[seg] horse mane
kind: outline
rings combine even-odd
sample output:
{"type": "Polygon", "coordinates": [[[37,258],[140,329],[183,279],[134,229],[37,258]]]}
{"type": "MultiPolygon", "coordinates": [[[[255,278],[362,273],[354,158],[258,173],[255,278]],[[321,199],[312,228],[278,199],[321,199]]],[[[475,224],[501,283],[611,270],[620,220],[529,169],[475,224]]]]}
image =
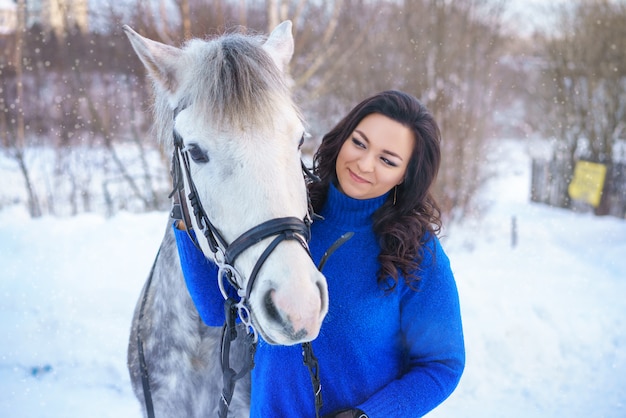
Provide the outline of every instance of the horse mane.
{"type": "MultiPolygon", "coordinates": [[[[300,113],[292,100],[290,90],[285,77],[262,46],[266,38],[259,35],[246,35],[238,33],[227,33],[209,40],[191,39],[183,47],[187,75],[181,80],[177,80],[176,99],[179,110],[190,105],[194,111],[194,118],[210,119],[218,130],[225,128],[243,130],[254,126],[256,130],[271,126],[274,122],[276,109],[288,105],[300,113]]],[[[171,94],[167,93],[155,83],[155,94],[153,108],[155,133],[161,143],[171,144],[174,118],[171,94]]]]}

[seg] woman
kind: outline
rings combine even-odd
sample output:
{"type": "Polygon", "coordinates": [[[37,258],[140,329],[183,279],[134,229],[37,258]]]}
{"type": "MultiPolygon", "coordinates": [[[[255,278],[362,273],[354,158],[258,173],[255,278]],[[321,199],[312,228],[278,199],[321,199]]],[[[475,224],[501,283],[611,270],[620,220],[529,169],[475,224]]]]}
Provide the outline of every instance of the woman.
{"type": "MultiPolygon", "coordinates": [[[[457,386],[464,367],[465,357],[458,294],[449,261],[436,237],[441,225],[440,211],[430,192],[440,164],[440,131],[433,117],[416,98],[398,91],[386,91],[369,98],[358,105],[324,137],[314,159],[314,171],[322,180],[308,185],[313,207],[322,218],[313,222],[310,249],[316,263],[339,236],[350,230],[355,235],[331,256],[324,269],[329,291],[329,310],[318,337],[312,344],[319,363],[325,418],[364,417],[379,418],[423,416],[447,398],[457,386]]],[[[260,339],[252,372],[251,417],[313,417],[315,412],[308,371],[303,365],[300,346],[271,346],[260,339]]],[[[204,320],[221,307],[204,284],[209,263],[196,261],[201,258],[184,232],[176,232],[181,261],[190,292],[204,320]]]]}

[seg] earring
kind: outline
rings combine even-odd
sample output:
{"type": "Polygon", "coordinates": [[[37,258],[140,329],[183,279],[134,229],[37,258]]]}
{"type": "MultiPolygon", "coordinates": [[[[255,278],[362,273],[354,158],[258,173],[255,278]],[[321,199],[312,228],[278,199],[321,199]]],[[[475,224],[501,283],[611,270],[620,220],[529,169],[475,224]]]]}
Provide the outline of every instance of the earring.
{"type": "Polygon", "coordinates": [[[397,198],[397,185],[395,186],[394,187],[393,204],[395,206],[397,198]]]}

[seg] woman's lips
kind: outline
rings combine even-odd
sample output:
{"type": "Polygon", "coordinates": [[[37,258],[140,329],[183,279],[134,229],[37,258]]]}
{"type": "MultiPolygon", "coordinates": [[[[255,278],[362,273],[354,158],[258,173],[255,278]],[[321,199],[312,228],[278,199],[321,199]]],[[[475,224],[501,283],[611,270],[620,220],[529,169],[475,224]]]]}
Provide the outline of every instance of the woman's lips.
{"type": "Polygon", "coordinates": [[[368,183],[370,182],[365,179],[364,179],[353,172],[352,170],[348,169],[350,176],[355,182],[360,183],[368,183]]]}

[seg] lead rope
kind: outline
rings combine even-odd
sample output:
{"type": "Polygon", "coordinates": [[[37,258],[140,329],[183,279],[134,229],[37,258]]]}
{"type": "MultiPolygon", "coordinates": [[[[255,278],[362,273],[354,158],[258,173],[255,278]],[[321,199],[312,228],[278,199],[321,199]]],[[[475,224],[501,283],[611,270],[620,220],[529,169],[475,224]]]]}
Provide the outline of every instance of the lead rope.
{"type": "Polygon", "coordinates": [[[161,248],[159,248],[151,269],[149,276],[144,288],[142,298],[137,324],[137,341],[139,364],[143,392],[145,401],[146,411],[148,418],[155,418],[154,409],[151,393],[148,370],[145,359],[143,343],[141,336],[141,324],[143,319],[145,306],[148,296],[148,290],[151,284],[156,264],[161,248]]]}
{"type": "Polygon", "coordinates": [[[319,418],[320,411],[323,405],[323,400],[321,390],[321,382],[319,374],[319,366],[317,358],[314,354],[311,342],[306,342],[302,344],[302,351],[303,361],[309,371],[313,388],[315,405],[315,410],[316,418],[319,418]]]}
{"type": "Polygon", "coordinates": [[[244,376],[251,371],[254,366],[254,358],[256,350],[256,343],[254,340],[254,334],[247,332],[244,341],[247,351],[243,367],[237,372],[230,367],[230,350],[231,342],[237,338],[236,319],[238,309],[237,308],[234,299],[230,298],[225,301],[224,309],[226,317],[222,332],[221,360],[223,376],[223,386],[218,416],[221,418],[227,418],[228,411],[234,392],[236,381],[244,376]]]}

